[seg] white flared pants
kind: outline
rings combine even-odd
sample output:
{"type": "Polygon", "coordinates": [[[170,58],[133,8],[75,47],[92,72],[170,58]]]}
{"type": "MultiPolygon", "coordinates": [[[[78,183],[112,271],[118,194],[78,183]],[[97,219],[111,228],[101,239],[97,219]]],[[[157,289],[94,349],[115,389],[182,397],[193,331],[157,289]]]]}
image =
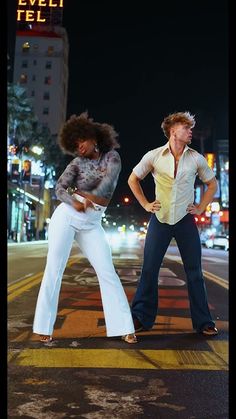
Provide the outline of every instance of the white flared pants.
{"type": "Polygon", "coordinates": [[[127,334],[134,333],[134,327],[130,309],[127,298],[120,280],[115,270],[112,259],[111,250],[104,231],[101,224],[102,215],[106,208],[100,206],[96,206],[97,209],[88,208],[85,213],[76,211],[73,207],[65,203],[61,203],[54,212],[49,225],[48,236],[48,250],[47,261],[37,301],[33,326],[33,332],[38,334],[47,335],[52,335],[57,314],[59,295],[63,274],[69,257],[73,242],[75,239],[82,252],[87,258],[94,269],[97,275],[99,283],[102,301],[105,320],[107,336],[119,336],[127,334]]]}

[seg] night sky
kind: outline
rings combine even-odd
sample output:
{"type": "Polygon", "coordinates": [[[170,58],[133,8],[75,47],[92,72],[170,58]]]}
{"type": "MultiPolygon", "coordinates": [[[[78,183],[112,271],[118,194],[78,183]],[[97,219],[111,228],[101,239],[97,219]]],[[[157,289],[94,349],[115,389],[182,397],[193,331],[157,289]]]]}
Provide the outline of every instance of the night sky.
{"type": "MultiPolygon", "coordinates": [[[[129,192],[127,177],[146,151],[162,145],[167,141],[162,132],[160,125],[164,117],[171,112],[188,110],[197,116],[211,121],[211,130],[205,142],[205,150],[210,152],[215,139],[228,139],[228,70],[229,41],[228,0],[204,0],[179,1],[175,0],[135,2],[135,1],[64,0],[64,10],[63,25],[67,31],[70,45],[69,58],[69,83],[67,116],[88,110],[90,116],[99,122],[111,123],[119,133],[120,150],[123,166],[115,197],[129,192]]],[[[13,12],[16,1],[12,0],[8,2],[12,13],[8,13],[9,33],[8,50],[12,54],[14,42],[12,35],[15,29],[13,12]]],[[[153,196],[154,188],[151,177],[145,181],[149,192],[153,196]]],[[[194,138],[192,145],[195,149],[199,149],[199,142],[194,138]]]]}

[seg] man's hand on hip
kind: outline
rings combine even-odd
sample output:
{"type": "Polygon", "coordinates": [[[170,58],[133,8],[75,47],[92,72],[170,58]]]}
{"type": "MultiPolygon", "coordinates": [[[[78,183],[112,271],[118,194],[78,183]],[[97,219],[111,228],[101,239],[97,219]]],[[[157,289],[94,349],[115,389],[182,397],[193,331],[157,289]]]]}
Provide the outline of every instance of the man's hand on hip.
{"type": "Polygon", "coordinates": [[[147,212],[150,212],[155,213],[155,212],[160,210],[161,206],[161,205],[160,201],[156,200],[150,203],[147,203],[144,208],[147,212]]]}

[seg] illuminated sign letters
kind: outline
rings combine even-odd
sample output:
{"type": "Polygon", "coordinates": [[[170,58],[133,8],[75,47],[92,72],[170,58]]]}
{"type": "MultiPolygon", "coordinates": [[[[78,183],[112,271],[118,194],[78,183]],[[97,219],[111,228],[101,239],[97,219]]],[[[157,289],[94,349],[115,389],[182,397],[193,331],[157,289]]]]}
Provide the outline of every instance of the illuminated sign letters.
{"type": "Polygon", "coordinates": [[[63,0],[18,0],[17,19],[17,21],[36,22],[45,22],[46,18],[42,16],[41,12],[42,12],[41,8],[47,7],[54,8],[62,8],[63,6],[63,0]],[[35,10],[28,9],[26,9],[31,7],[29,6],[35,6],[39,8],[38,10],[34,9],[35,10]]]}
{"type": "Polygon", "coordinates": [[[214,169],[215,158],[215,154],[213,153],[205,153],[205,155],[207,162],[211,169],[214,169]]]}

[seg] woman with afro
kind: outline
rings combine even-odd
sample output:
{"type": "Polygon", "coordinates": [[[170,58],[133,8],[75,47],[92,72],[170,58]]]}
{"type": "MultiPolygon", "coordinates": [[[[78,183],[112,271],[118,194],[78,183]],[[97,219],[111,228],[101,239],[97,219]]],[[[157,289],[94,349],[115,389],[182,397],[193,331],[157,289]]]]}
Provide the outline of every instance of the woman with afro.
{"type": "Polygon", "coordinates": [[[110,124],[94,122],[85,112],[78,116],[74,115],[63,125],[59,138],[59,143],[62,150],[66,153],[75,156],[57,181],[56,190],[57,197],[61,202],[55,210],[49,223],[48,238],[48,250],[47,261],[38,297],[33,327],[33,332],[40,335],[40,342],[51,342],[56,317],[62,278],[74,240],[76,241],[81,251],[93,267],[97,275],[100,288],[105,320],[107,336],[120,336],[128,343],[136,343],[137,339],[134,333],[134,326],[127,298],[113,264],[111,250],[101,223],[102,216],[111,199],[117,184],[121,166],[120,156],[115,149],[120,147],[117,139],[118,135],[110,124]],[[73,195],[69,192],[74,190],[73,195]]]}

